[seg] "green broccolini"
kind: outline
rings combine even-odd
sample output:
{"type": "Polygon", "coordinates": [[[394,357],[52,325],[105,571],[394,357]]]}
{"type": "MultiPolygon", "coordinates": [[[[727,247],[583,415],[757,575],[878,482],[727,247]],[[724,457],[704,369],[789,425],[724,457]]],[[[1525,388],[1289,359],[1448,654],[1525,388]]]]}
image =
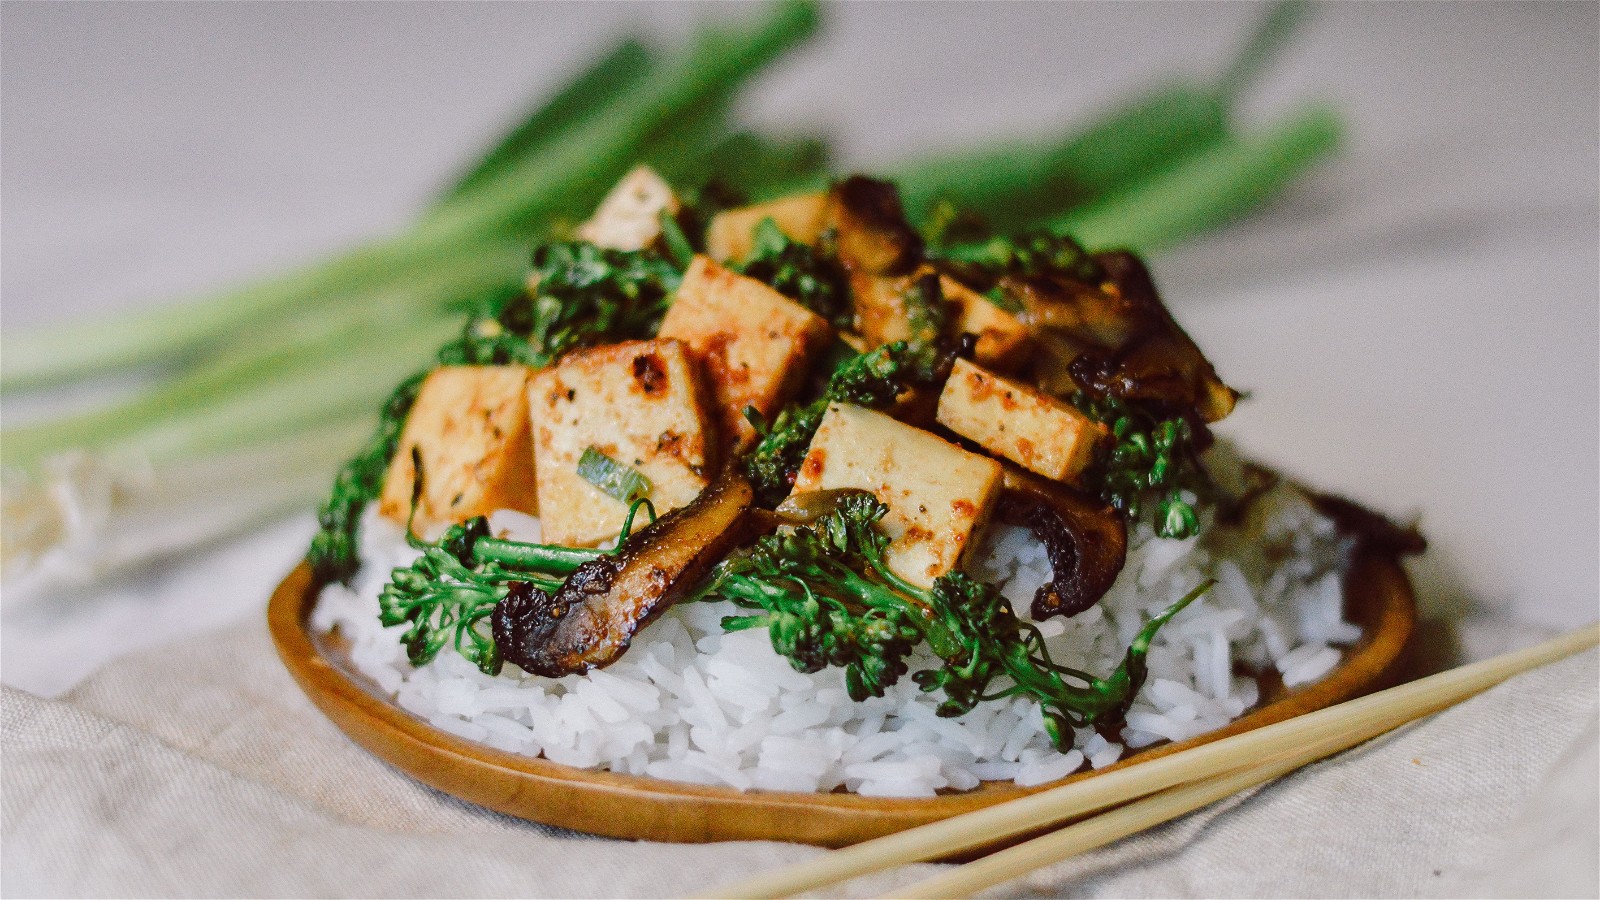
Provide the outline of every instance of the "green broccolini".
{"type": "MultiPolygon", "coordinates": [[[[533,255],[534,289],[499,293],[484,299],[459,336],[438,350],[437,365],[548,365],[570,350],[603,343],[653,336],[682,274],[668,259],[653,251],[615,251],[584,242],[554,242],[538,246],[533,255]]],[[[319,513],[319,528],[307,554],[319,581],[348,581],[358,566],[356,547],[361,509],[379,495],[387,468],[396,450],[405,421],[429,370],[410,376],[386,401],[377,429],[362,450],[342,467],[319,513]]]]}
{"type": "Polygon", "coordinates": [[[843,668],[848,695],[857,702],[881,694],[907,672],[905,658],[923,638],[913,621],[909,606],[851,566],[848,555],[853,543],[839,516],[832,516],[811,527],[796,528],[764,537],[748,550],[725,561],[715,573],[707,593],[708,599],[726,599],[744,608],[762,610],[759,615],[725,617],[721,623],[727,632],[766,627],[775,651],[789,660],[796,670],[811,674],[831,665],[843,668]]]}
{"type": "Polygon", "coordinates": [[[942,577],[926,590],[893,574],[884,560],[889,539],[876,525],[888,509],[868,493],[843,496],[836,510],[812,524],[781,529],[728,558],[715,570],[700,596],[704,599],[729,601],[759,614],[724,618],[726,631],[767,627],[775,649],[799,671],[812,673],[830,665],[843,667],[847,689],[854,701],[880,695],[908,671],[907,656],[924,641],[943,664],[912,675],[922,691],[942,690],[939,716],[960,716],[985,700],[1024,694],[1040,703],[1048,733],[1059,749],[1071,748],[1073,728],[1113,724],[1121,719],[1146,678],[1145,656],[1155,631],[1211,586],[1203,584],[1143,626],[1116,670],[1104,679],[1052,662],[1039,631],[1019,618],[995,587],[957,572],[942,577]]]}
{"type": "Polygon", "coordinates": [[[535,365],[547,365],[572,349],[623,340],[653,337],[682,274],[670,260],[652,250],[622,251],[607,249],[585,242],[553,242],[541,246],[534,251],[532,279],[537,283],[536,293],[527,304],[516,306],[512,321],[500,320],[508,329],[524,337],[533,348],[535,365]]]}
{"type": "Polygon", "coordinates": [[[848,277],[836,257],[827,252],[790,239],[771,218],[761,220],[754,233],[754,244],[751,255],[739,268],[742,273],[766,284],[826,319],[837,329],[853,328],[854,311],[849,296],[848,277]]]}
{"type": "Polygon", "coordinates": [[[831,373],[825,392],[825,399],[830,402],[845,402],[871,408],[881,408],[887,406],[912,384],[917,374],[906,362],[914,350],[907,342],[897,341],[845,360],[831,373]]]}
{"type": "Polygon", "coordinates": [[[389,462],[396,450],[402,429],[426,374],[422,373],[407,379],[396,388],[384,405],[377,428],[360,451],[340,468],[331,491],[318,510],[319,527],[308,550],[307,558],[319,582],[348,581],[359,566],[356,539],[361,514],[364,506],[379,495],[389,462]]]}
{"type": "Polygon", "coordinates": [[[956,270],[963,279],[984,290],[990,290],[992,299],[999,299],[992,289],[1003,276],[1023,279],[1044,276],[1062,277],[1087,284],[1097,284],[1104,280],[1104,273],[1085,248],[1069,235],[1037,231],[1011,236],[991,236],[983,241],[944,247],[938,251],[938,257],[946,265],[956,270]]]}
{"type": "MultiPolygon", "coordinates": [[[[412,565],[395,569],[380,596],[380,621],[386,626],[410,623],[401,640],[414,667],[428,664],[447,644],[487,674],[498,674],[503,664],[489,625],[489,617],[515,584],[522,583],[555,592],[580,565],[612,551],[528,543],[491,537],[487,519],[480,516],[450,527],[438,541],[426,544],[408,535],[408,541],[423,553],[412,565]]],[[[647,500],[634,502],[623,525],[622,538],[627,538],[640,507],[650,508],[647,500]]]]}
{"type": "Polygon", "coordinates": [[[1194,429],[1183,416],[1161,417],[1139,407],[1114,398],[1093,399],[1081,394],[1073,396],[1074,402],[1087,416],[1109,427],[1114,443],[1085,474],[1086,483],[1106,502],[1135,521],[1152,495],[1157,497],[1153,523],[1159,535],[1166,538],[1189,538],[1199,533],[1198,513],[1183,493],[1196,491],[1205,484],[1205,475],[1198,458],[1194,429]]]}
{"type": "Polygon", "coordinates": [[[463,327],[460,336],[441,347],[436,356],[439,365],[501,365],[514,364],[535,365],[540,357],[525,337],[526,330],[517,326],[527,314],[532,302],[526,289],[518,288],[492,296],[482,301],[463,327]]]}
{"type": "Polygon", "coordinates": [[[849,358],[835,370],[821,396],[811,403],[788,405],[768,424],[750,407],[745,413],[760,438],[743,459],[746,474],[753,484],[758,503],[771,507],[789,493],[812,438],[831,403],[844,402],[871,408],[885,408],[901,393],[916,383],[918,371],[912,347],[905,342],[895,342],[849,358]]]}
{"type": "Polygon", "coordinates": [[[465,327],[460,338],[441,349],[437,359],[443,365],[487,365],[522,364],[540,367],[550,365],[566,352],[586,346],[653,336],[682,273],[670,260],[653,250],[621,251],[603,248],[588,242],[548,242],[533,250],[530,287],[509,291],[482,302],[465,327]]]}

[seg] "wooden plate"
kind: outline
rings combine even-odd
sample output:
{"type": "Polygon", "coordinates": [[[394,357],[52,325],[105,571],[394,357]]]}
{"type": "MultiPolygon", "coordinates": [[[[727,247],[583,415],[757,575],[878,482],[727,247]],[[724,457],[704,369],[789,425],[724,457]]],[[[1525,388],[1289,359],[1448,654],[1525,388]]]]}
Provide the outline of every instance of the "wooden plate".
{"type": "Polygon", "coordinates": [[[499,750],[443,732],[383,698],[374,682],[358,674],[335,639],[312,633],[307,621],[317,596],[309,567],[302,564],[278,586],[268,608],[269,625],[280,657],[312,702],[355,742],[411,776],[439,790],[512,816],[612,837],[663,841],[786,840],[826,846],[843,846],[984,807],[1319,709],[1381,687],[1394,678],[1415,622],[1414,596],[1406,577],[1394,558],[1367,556],[1358,560],[1346,580],[1347,617],[1364,627],[1365,637],[1324,681],[1289,692],[1268,685],[1265,703],[1221,730],[1184,742],[1149,747],[1104,770],[1075,774],[1060,782],[1024,789],[1007,782],[991,782],[969,792],[914,799],[873,798],[841,793],[815,794],[739,790],[579,769],[499,750]]]}

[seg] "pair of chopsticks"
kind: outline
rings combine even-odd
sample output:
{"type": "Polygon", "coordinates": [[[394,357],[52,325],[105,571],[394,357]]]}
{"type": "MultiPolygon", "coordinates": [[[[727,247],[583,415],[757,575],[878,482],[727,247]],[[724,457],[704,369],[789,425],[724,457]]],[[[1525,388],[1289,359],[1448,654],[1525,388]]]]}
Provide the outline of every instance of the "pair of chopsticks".
{"type": "Polygon", "coordinates": [[[1599,645],[1600,624],[1594,624],[1529,648],[1455,669],[1225,739],[1004,803],[838,850],[793,866],[716,889],[705,897],[775,898],[911,863],[967,851],[1009,837],[1069,822],[1068,826],[898,890],[897,897],[961,897],[1157,825],[1351,747],[1467,699],[1511,677],[1599,645]]]}

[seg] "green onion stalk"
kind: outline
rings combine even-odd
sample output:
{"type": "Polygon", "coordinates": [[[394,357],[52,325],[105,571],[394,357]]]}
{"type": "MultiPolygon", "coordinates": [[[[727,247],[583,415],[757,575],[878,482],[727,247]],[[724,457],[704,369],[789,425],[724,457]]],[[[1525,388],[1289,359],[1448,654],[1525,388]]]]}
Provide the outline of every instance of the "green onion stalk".
{"type": "Polygon", "coordinates": [[[1309,105],[1266,128],[1222,142],[1162,174],[1093,206],[1074,210],[1049,221],[1047,227],[1056,233],[1072,235],[1089,248],[1133,248],[1142,252],[1158,251],[1229,222],[1277,195],[1339,147],[1343,129],[1340,117],[1329,106],[1309,105]]]}
{"type": "Polygon", "coordinates": [[[7,345],[0,359],[0,387],[40,385],[188,355],[221,333],[273,318],[281,312],[327,302],[327,297],[412,277],[452,244],[498,234],[532,237],[550,214],[571,209],[575,198],[582,197],[588,206],[670,126],[708,104],[717,104],[736,86],[812,33],[819,17],[813,3],[784,1],[767,7],[761,20],[743,29],[707,28],[687,51],[664,63],[651,77],[629,79],[603,108],[574,118],[531,157],[507,151],[481,175],[466,178],[408,232],[364,245],[319,265],[232,291],[208,300],[49,330],[7,345]]]}
{"type": "MultiPolygon", "coordinates": [[[[757,200],[825,182],[827,145],[812,137],[781,139],[730,129],[726,114],[743,84],[816,30],[818,6],[796,0],[774,4],[740,27],[707,27],[682,51],[664,54],[630,38],[603,55],[460,173],[409,229],[290,274],[250,284],[201,301],[4,337],[0,387],[11,389],[57,384],[141,366],[165,371],[152,388],[103,408],[4,432],[1,444],[9,479],[68,449],[145,453],[160,464],[266,445],[298,430],[371,422],[396,383],[430,365],[440,344],[460,332],[461,317],[521,287],[532,241],[586,214],[615,180],[639,160],[655,166],[671,183],[692,187],[720,175],[757,200]]],[[[954,202],[1008,229],[1040,229],[1073,235],[1089,246],[1159,250],[1244,214],[1291,184],[1337,145],[1341,124],[1331,109],[1310,105],[1262,128],[1240,132],[1227,121],[1236,99],[1283,41],[1304,7],[1279,3],[1219,80],[1175,82],[1136,98],[1064,135],[925,157],[889,167],[914,215],[954,202]]]]}

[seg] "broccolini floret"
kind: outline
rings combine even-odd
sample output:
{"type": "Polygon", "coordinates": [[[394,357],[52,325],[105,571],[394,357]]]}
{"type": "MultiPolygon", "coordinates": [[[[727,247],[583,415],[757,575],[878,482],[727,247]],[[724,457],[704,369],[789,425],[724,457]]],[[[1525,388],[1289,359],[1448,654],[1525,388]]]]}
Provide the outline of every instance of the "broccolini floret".
{"type": "Polygon", "coordinates": [[[1115,509],[1135,521],[1153,496],[1156,503],[1153,525],[1160,536],[1167,538],[1190,538],[1199,532],[1198,513],[1184,492],[1196,492],[1206,484],[1193,427],[1183,416],[1161,417],[1137,405],[1113,398],[1091,399],[1081,393],[1072,399],[1084,413],[1109,428],[1113,443],[1084,474],[1084,483],[1115,509]]]}
{"type": "Polygon", "coordinates": [[[605,343],[653,337],[682,273],[670,260],[652,250],[622,251],[607,249],[585,242],[557,242],[543,245],[534,252],[532,279],[536,281],[536,290],[525,306],[519,306],[512,321],[500,320],[510,330],[524,337],[534,350],[534,365],[549,365],[569,350],[605,343]]]}
{"type": "MultiPolygon", "coordinates": [[[[487,674],[497,674],[502,666],[501,654],[495,643],[489,621],[496,607],[518,583],[553,592],[581,565],[610,551],[520,542],[491,536],[486,518],[480,516],[450,527],[438,541],[426,543],[408,535],[408,541],[423,553],[412,565],[395,569],[380,596],[380,621],[386,626],[410,623],[401,640],[414,667],[428,664],[447,644],[487,674]]],[[[636,513],[649,502],[640,500],[631,507],[622,532],[623,540],[631,532],[636,513]]]]}
{"type": "Polygon", "coordinates": [[[848,278],[843,267],[831,253],[789,239],[771,218],[761,220],[754,233],[754,245],[750,258],[740,266],[741,273],[762,282],[828,320],[835,328],[846,329],[853,327],[854,310],[849,295],[848,278]]]}
{"type": "Polygon", "coordinates": [[[939,253],[939,260],[957,270],[968,282],[986,289],[991,287],[1001,278],[1059,277],[1087,284],[1097,284],[1105,279],[1105,273],[1086,249],[1069,235],[1040,231],[1017,235],[993,237],[983,242],[945,247],[939,253]]]}
{"type": "MultiPolygon", "coordinates": [[[[652,250],[615,251],[584,242],[553,242],[533,251],[533,288],[495,295],[482,302],[459,336],[437,351],[437,365],[526,365],[543,368],[574,348],[653,336],[682,274],[669,260],[652,250]]],[[[319,528],[306,555],[319,582],[347,581],[359,567],[356,549],[361,510],[380,494],[387,469],[427,370],[401,384],[386,403],[376,430],[362,450],[342,467],[329,494],[319,510],[319,528]]]]}
{"type": "Polygon", "coordinates": [[[1211,586],[1203,584],[1143,626],[1115,671],[1104,679],[1053,662],[1037,629],[1017,617],[997,588],[958,572],[940,577],[929,590],[911,584],[891,571],[884,560],[889,538],[876,526],[888,508],[865,492],[842,497],[836,510],[811,524],[780,529],[720,564],[702,591],[703,599],[726,600],[757,614],[724,618],[725,631],[767,627],[775,649],[801,672],[815,672],[828,665],[842,667],[849,696],[856,701],[881,695],[907,671],[907,656],[924,641],[943,664],[912,676],[922,690],[945,693],[937,713],[948,718],[965,714],[981,701],[1023,694],[1040,703],[1047,731],[1058,748],[1071,748],[1073,728],[1112,725],[1121,719],[1146,678],[1145,657],[1155,631],[1211,586]]]}

